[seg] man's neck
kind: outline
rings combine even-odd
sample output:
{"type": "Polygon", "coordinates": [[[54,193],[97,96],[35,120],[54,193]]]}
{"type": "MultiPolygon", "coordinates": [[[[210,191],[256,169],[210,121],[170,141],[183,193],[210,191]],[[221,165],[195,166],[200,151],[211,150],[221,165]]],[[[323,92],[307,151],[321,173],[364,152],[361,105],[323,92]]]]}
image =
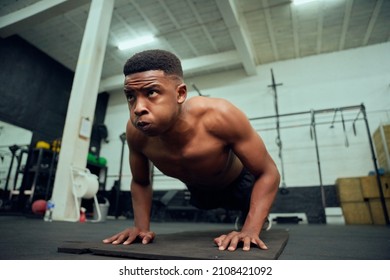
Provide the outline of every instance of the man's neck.
{"type": "Polygon", "coordinates": [[[189,122],[188,119],[183,111],[180,111],[176,119],[176,120],[169,130],[159,136],[160,140],[164,143],[165,143],[179,147],[184,146],[191,138],[194,134],[194,124],[189,122]]]}

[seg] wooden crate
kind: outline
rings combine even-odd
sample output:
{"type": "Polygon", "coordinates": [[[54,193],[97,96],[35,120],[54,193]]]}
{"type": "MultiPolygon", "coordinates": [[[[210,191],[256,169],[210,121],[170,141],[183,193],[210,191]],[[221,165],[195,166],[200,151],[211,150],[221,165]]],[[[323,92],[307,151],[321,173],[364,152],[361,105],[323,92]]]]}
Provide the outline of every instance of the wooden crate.
{"type": "Polygon", "coordinates": [[[343,202],[341,205],[342,210],[346,225],[347,224],[371,224],[373,223],[368,202],[343,202]]]}
{"type": "Polygon", "coordinates": [[[378,127],[378,129],[374,132],[373,136],[373,140],[375,148],[379,167],[383,168],[386,172],[390,172],[390,124],[385,124],[387,125],[382,125],[378,127]]]}
{"type": "Polygon", "coordinates": [[[338,196],[340,203],[347,202],[362,202],[365,200],[364,199],[361,187],[361,183],[360,178],[356,177],[358,178],[338,178],[336,181],[336,188],[338,196]]]}
{"type": "MultiPolygon", "coordinates": [[[[386,224],[385,217],[383,210],[382,204],[380,199],[371,199],[368,201],[372,219],[373,224],[381,225],[385,225],[386,224]]],[[[390,216],[390,199],[386,199],[385,201],[388,215],[390,216]]]]}
{"type": "Polygon", "coordinates": [[[385,198],[390,198],[390,176],[384,176],[381,178],[382,180],[381,182],[384,195],[385,198]]]}
{"type": "MultiPolygon", "coordinates": [[[[360,177],[360,180],[363,198],[367,199],[380,198],[380,195],[376,176],[363,176],[365,177],[360,177]]],[[[390,198],[390,176],[381,176],[381,181],[382,189],[385,198],[390,198]]]]}

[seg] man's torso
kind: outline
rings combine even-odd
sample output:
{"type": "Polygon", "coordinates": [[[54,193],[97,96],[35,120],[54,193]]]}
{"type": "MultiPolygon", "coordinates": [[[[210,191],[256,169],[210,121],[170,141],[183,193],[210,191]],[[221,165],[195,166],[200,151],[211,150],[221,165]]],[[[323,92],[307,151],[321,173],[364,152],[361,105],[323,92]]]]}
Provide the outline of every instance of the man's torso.
{"type": "Polygon", "coordinates": [[[148,137],[143,148],[142,153],[164,174],[178,179],[188,185],[195,186],[198,188],[222,188],[233,182],[239,175],[242,170],[243,166],[241,162],[233,152],[231,148],[225,140],[219,138],[211,133],[207,126],[207,118],[216,112],[208,112],[206,113],[197,111],[193,112],[189,111],[185,116],[187,122],[190,124],[189,129],[183,136],[186,140],[179,143],[173,141],[169,143],[163,141],[158,137],[148,137]]]}

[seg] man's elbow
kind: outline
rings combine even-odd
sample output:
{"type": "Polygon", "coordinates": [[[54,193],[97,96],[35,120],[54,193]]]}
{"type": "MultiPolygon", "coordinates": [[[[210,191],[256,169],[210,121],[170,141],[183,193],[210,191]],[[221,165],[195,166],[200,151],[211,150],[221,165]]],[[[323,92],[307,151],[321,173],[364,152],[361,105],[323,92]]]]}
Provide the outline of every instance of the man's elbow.
{"type": "Polygon", "coordinates": [[[136,178],[133,177],[131,181],[131,187],[137,186],[135,187],[141,187],[145,188],[150,186],[151,184],[150,180],[148,178],[144,178],[140,179],[136,178]]]}
{"type": "Polygon", "coordinates": [[[275,166],[272,169],[273,176],[272,176],[274,180],[274,184],[273,185],[275,190],[277,190],[279,187],[281,179],[281,176],[278,169],[275,164],[275,166]]]}

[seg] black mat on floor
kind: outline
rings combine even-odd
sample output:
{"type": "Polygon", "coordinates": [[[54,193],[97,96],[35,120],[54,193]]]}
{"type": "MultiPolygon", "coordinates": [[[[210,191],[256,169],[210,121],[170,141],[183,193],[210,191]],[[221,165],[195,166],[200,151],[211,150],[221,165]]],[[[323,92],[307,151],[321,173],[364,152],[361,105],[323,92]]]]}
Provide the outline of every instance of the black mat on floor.
{"type": "Polygon", "coordinates": [[[223,233],[214,231],[194,232],[187,232],[172,234],[158,235],[152,244],[144,245],[136,243],[130,245],[120,245],[104,244],[101,242],[88,242],[68,241],[59,246],[57,251],[62,253],[85,254],[91,254],[134,259],[163,259],[167,260],[178,259],[193,259],[202,260],[212,259],[251,260],[255,259],[260,260],[275,260],[279,257],[287,243],[289,235],[287,231],[282,229],[275,229],[266,232],[262,232],[261,237],[263,241],[267,244],[269,250],[262,250],[256,247],[252,247],[250,251],[246,252],[242,250],[242,246],[233,252],[225,251],[219,251],[216,245],[214,244],[213,239],[223,233]]]}

